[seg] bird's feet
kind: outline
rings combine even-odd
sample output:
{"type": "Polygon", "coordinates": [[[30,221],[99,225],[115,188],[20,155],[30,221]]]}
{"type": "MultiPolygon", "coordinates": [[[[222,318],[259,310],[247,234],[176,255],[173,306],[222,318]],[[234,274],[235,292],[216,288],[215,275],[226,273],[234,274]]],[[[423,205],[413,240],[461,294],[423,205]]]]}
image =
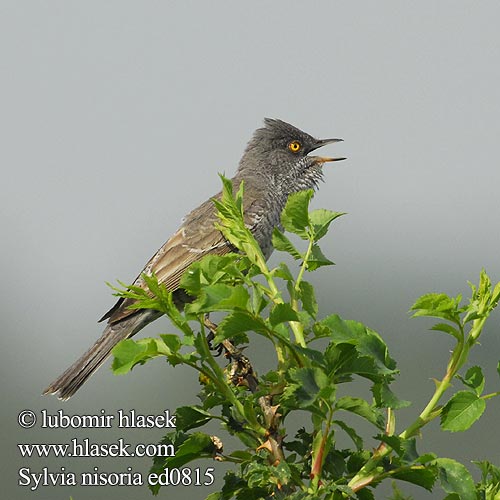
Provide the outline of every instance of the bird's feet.
{"type": "Polygon", "coordinates": [[[217,351],[217,356],[220,356],[224,351],[224,356],[231,361],[231,366],[229,370],[229,374],[232,382],[236,385],[247,385],[251,391],[255,392],[257,388],[257,379],[250,361],[243,353],[242,350],[235,346],[230,340],[226,339],[216,346],[212,346],[212,342],[215,337],[217,330],[217,325],[211,321],[207,313],[204,317],[204,324],[209,331],[207,339],[210,349],[217,351]]]}
{"type": "Polygon", "coordinates": [[[214,347],[212,343],[215,337],[217,329],[217,324],[213,323],[209,318],[209,314],[205,314],[204,319],[204,323],[205,327],[209,330],[207,337],[207,341],[210,349],[217,352],[216,356],[220,356],[224,350],[224,346],[222,344],[218,344],[214,347]]]}

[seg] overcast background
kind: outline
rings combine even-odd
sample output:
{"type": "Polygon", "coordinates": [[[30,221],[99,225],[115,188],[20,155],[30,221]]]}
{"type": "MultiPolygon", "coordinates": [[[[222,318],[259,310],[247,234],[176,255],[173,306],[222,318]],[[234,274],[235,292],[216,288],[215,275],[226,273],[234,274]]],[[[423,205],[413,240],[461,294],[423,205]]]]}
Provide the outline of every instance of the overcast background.
{"type": "MultiPolygon", "coordinates": [[[[115,301],[104,281],[131,281],[189,210],[219,190],[217,171],[232,175],[246,143],[264,117],[279,117],[318,137],[342,137],[346,142],[322,150],[327,154],[348,156],[348,161],[326,167],[325,179],[313,206],[348,212],[324,239],[325,251],[338,265],[309,277],[319,289],[321,311],[364,322],[384,336],[403,373],[394,387],[399,395],[414,402],[397,416],[400,430],[422,409],[433,390],[432,377],[442,377],[452,343],[445,335],[427,331],[430,322],[408,319],[407,311],[416,298],[427,291],[468,294],[467,280],[476,282],[483,266],[495,282],[500,280],[499,184],[500,84],[500,5],[496,2],[296,2],[255,2],[1,1],[0,6],[1,267],[3,287],[1,306],[1,477],[6,499],[128,499],[151,498],[145,487],[99,488],[41,487],[35,492],[17,485],[19,468],[82,471],[148,470],[151,459],[21,459],[15,443],[66,442],[74,436],[100,442],[158,442],[164,430],[133,431],[21,429],[15,421],[20,410],[95,414],[133,408],[140,413],[157,413],[195,402],[198,386],[195,373],[157,361],[118,378],[105,365],[69,403],[39,395],[44,387],[99,337],[102,327],[95,322],[115,301]]],[[[479,423],[464,434],[441,433],[436,422],[426,428],[419,448],[470,463],[471,459],[488,459],[500,465],[500,438],[497,430],[500,401],[492,399],[479,423]]],[[[488,391],[500,390],[496,367],[500,354],[500,313],[493,315],[470,362],[484,365],[488,391]]],[[[162,489],[162,498],[205,498],[213,489],[162,489]]],[[[252,345],[261,371],[274,359],[252,345]]],[[[170,331],[166,320],[148,328],[149,335],[170,331]]],[[[214,466],[219,485],[225,469],[218,463],[202,462],[201,467],[214,466]]],[[[417,490],[416,498],[442,498],[443,494],[417,490]]],[[[377,498],[385,498],[391,488],[377,490],[377,498]]]]}

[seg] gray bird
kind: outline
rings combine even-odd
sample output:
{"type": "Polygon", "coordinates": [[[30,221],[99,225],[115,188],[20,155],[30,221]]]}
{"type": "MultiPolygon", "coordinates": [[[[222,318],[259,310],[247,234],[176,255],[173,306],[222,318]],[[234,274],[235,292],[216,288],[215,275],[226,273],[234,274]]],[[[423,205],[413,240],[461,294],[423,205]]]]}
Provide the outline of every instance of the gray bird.
{"type": "MultiPolygon", "coordinates": [[[[244,209],[245,221],[267,259],[272,252],[271,238],[274,227],[279,226],[281,213],[290,194],[303,190],[316,188],[323,177],[322,167],[325,162],[339,161],[345,158],[331,158],[308,155],[313,151],[325,145],[341,141],[341,139],[327,139],[319,140],[283,121],[275,119],[264,119],[264,127],[257,129],[248,144],[242,157],[236,175],[232,180],[235,191],[244,180],[244,209]]],[[[209,254],[223,255],[234,250],[214,225],[217,220],[214,203],[209,199],[186,216],[182,225],[148,262],[133,285],[146,287],[141,275],[155,275],[173,294],[174,300],[179,308],[190,299],[179,286],[180,279],[190,264],[209,254]]],[[[158,311],[129,309],[133,299],[121,298],[99,321],[108,320],[106,328],[95,344],[61,375],[48,386],[43,394],[56,394],[63,400],[70,398],[107,358],[115,345],[120,341],[131,337],[161,315],[158,311]]],[[[214,198],[221,197],[219,192],[214,198]]]]}

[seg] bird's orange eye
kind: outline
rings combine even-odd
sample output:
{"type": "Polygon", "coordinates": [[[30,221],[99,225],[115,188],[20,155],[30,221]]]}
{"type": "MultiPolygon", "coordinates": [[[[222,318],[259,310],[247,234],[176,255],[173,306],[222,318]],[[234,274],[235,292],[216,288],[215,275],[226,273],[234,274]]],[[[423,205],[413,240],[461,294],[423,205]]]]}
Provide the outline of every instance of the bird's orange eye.
{"type": "Polygon", "coordinates": [[[296,141],[292,141],[288,146],[289,150],[293,152],[293,153],[297,153],[300,150],[302,146],[301,146],[300,142],[296,141]]]}

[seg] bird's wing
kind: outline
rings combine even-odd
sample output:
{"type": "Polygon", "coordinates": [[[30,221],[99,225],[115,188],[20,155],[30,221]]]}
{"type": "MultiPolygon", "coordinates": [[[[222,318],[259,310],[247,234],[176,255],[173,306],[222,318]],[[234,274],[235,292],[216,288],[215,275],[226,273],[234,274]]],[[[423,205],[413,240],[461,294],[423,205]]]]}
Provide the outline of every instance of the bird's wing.
{"type": "MultiPolygon", "coordinates": [[[[182,275],[191,264],[208,254],[223,255],[235,250],[230,244],[214,226],[217,218],[212,200],[208,200],[188,215],[180,228],[156,253],[149,261],[133,284],[142,288],[148,288],[143,279],[142,274],[150,275],[155,274],[159,282],[165,284],[168,290],[173,291],[178,289],[182,275]]],[[[135,300],[121,298],[100,320],[109,319],[109,323],[115,323],[137,312],[129,307],[135,300]]],[[[258,219],[257,214],[259,210],[255,203],[249,203],[246,210],[244,201],[244,210],[247,215],[253,214],[248,225],[250,229],[258,219]]]]}

